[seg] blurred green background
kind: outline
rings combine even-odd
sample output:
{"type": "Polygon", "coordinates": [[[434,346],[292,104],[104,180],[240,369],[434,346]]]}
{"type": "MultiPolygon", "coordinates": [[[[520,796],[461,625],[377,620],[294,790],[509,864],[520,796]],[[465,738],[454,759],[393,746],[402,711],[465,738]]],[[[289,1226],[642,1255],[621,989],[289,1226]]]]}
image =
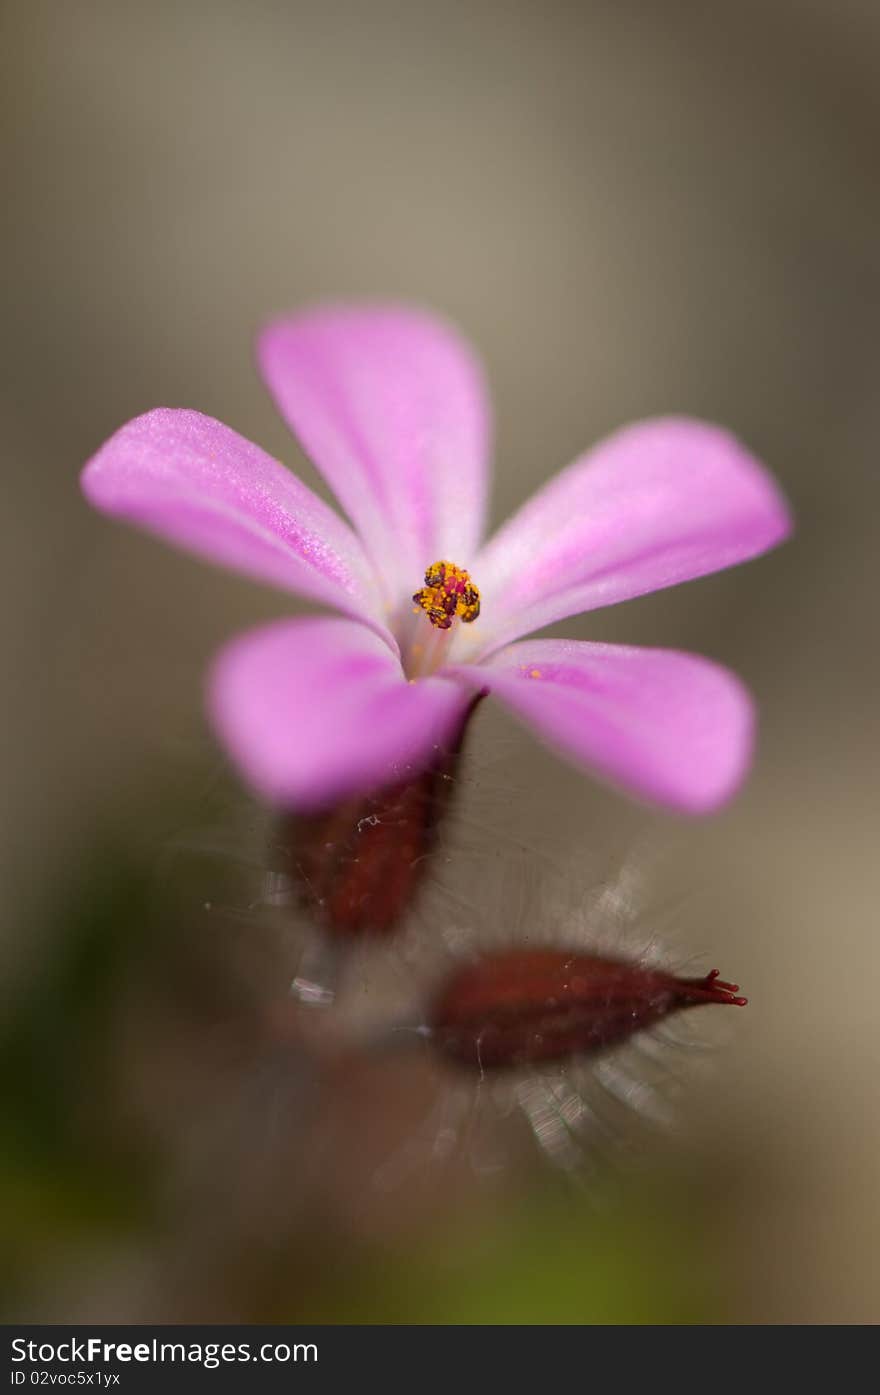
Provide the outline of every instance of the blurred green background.
{"type": "Polygon", "coordinates": [[[880,302],[880,9],[870,0],[575,0],[250,1],[6,0],[2,7],[4,365],[1,380],[4,600],[0,1204],[4,1314],[34,1320],[265,1320],[485,1322],[873,1322],[878,1316],[877,920],[870,880],[877,839],[877,321],[880,302]],[[279,908],[255,906],[264,830],[204,732],[200,687],[207,658],[236,629],[288,609],[286,601],[90,515],[76,489],[80,465],[122,421],[156,404],[191,406],[217,416],[316,480],[274,412],[251,364],[252,331],[267,314],[320,298],[413,297],[458,321],[487,361],[497,412],[495,521],[587,444],[624,421],[668,410],[698,414],[733,427],[780,477],[798,515],[797,539],[759,563],[561,626],[568,635],[696,648],[737,668],[759,697],[763,730],[756,773],[732,809],[697,827],[646,815],[568,771],[497,713],[480,713],[474,756],[513,779],[531,796],[504,811],[506,835],[583,876],[584,849],[670,841],[676,951],[707,956],[750,994],[723,1047],[685,1093],[672,1137],[639,1139],[639,1167],[564,1180],[513,1142],[510,1168],[480,1175],[467,1158],[382,1190],[374,1179],[413,1131],[436,1084],[420,1060],[390,1057],[341,1072],[314,1058],[283,998],[301,951],[301,932],[279,908]]]}

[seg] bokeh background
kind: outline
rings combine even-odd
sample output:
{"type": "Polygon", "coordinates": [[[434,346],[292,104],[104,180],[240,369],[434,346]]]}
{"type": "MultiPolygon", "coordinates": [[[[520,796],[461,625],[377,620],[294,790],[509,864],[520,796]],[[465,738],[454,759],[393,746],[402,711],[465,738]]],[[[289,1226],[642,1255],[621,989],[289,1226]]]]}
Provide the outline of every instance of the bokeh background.
{"type": "Polygon", "coordinates": [[[2,852],[2,1290],[8,1316],[51,1319],[865,1323],[878,1317],[880,1206],[876,901],[877,784],[878,312],[880,293],[880,9],[870,0],[543,0],[322,0],[4,1],[2,42],[4,363],[0,384],[4,644],[2,852]],[[681,1099],[673,1133],[640,1140],[637,1167],[565,1180],[511,1141],[511,1166],[480,1168],[469,1153],[388,1183],[382,1160],[405,1151],[430,1087],[418,1062],[386,1059],[316,1067],[283,1004],[299,941],[282,911],[254,910],[248,882],[260,860],[261,816],[237,789],[204,729],[200,687],[207,658],[236,629],[283,611],[287,602],[89,514],[76,489],[79,466],[123,420],[157,404],[192,406],[217,416],[316,480],[274,412],[252,366],[251,335],[266,315],[322,297],[412,297],[459,321],[487,361],[497,412],[496,520],[589,442],[629,419],[674,410],[732,426],[778,474],[798,515],[797,539],[759,563],[564,625],[567,634],[700,649],[740,670],[760,698],[763,735],[755,775],[731,810],[699,826],[646,815],[567,770],[500,715],[483,712],[473,742],[489,824],[493,775],[530,791],[515,807],[501,794],[506,838],[588,878],[590,850],[629,865],[642,847],[663,847],[677,952],[705,956],[743,984],[752,1001],[681,1099]]]}

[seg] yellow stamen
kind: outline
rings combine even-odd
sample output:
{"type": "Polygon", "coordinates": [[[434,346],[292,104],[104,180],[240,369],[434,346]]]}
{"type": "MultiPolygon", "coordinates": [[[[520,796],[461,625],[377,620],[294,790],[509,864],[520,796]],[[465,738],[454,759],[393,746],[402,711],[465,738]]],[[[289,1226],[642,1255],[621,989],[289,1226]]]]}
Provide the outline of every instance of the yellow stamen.
{"type": "Polygon", "coordinates": [[[428,567],[425,573],[425,586],[411,597],[425,613],[433,626],[442,630],[448,630],[457,616],[464,623],[472,623],[480,615],[480,597],[478,588],[472,582],[467,571],[450,562],[441,560],[428,567]]]}

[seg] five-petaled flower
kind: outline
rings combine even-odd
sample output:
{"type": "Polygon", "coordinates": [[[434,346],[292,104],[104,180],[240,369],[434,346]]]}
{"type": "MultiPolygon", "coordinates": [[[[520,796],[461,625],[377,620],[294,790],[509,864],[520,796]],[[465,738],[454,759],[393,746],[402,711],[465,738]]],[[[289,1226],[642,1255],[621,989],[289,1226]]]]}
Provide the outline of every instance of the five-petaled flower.
{"type": "Polygon", "coordinates": [[[547,484],[487,542],[482,542],[488,479],[489,415],[479,366],[454,331],[428,314],[400,307],[325,307],[270,323],[258,343],[261,370],[284,416],[352,521],[347,523],[277,461],[227,427],[192,410],[155,409],[123,426],[83,470],[83,489],[92,504],[222,564],[341,612],[337,617],[290,618],[237,637],[220,655],[209,678],[209,706],[217,732],[245,777],[262,796],[283,807],[311,811],[419,772],[453,737],[475,692],[489,691],[568,759],[642,798],[691,813],[710,811],[734,793],[750,763],[753,706],[739,679],[712,661],[671,650],[522,637],[559,619],[682,582],[751,558],[780,542],[791,528],[786,503],[765,469],[725,430],[684,418],[658,419],[626,427],[577,460],[547,484]]]}

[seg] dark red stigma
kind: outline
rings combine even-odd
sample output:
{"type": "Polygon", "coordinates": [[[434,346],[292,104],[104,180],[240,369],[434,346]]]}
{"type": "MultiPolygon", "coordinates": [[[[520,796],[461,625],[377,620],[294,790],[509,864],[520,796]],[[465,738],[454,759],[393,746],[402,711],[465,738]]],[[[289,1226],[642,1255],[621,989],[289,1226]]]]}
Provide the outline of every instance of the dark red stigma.
{"type": "Polygon", "coordinates": [[[561,1059],[602,1050],[684,1008],[710,1003],[744,1006],[748,999],[735,996],[740,986],[720,980],[718,969],[699,979],[687,979],[624,961],[560,950],[512,950],[485,956],[456,971],[436,998],[427,1017],[431,1040],[448,1057],[481,1069],[561,1059]]]}

